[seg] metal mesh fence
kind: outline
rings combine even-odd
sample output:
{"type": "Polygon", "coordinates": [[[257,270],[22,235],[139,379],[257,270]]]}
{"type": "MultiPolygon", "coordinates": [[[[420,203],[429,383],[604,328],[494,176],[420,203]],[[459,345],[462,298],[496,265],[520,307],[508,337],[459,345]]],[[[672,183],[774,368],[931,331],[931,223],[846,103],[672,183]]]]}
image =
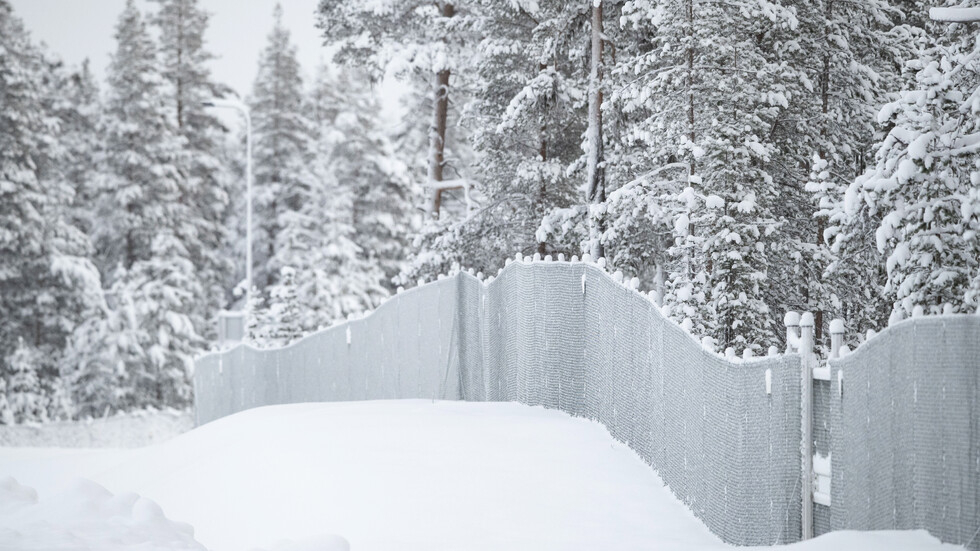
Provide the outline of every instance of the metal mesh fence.
{"type": "MultiPolygon", "coordinates": [[[[251,407],[292,402],[417,398],[481,401],[512,401],[558,409],[599,422],[659,472],[674,493],[724,541],[744,546],[793,542],[801,537],[801,363],[796,354],[733,362],[705,350],[645,297],[620,285],[595,266],[581,263],[513,263],[488,285],[465,273],[399,294],[369,316],[320,332],[283,349],[258,351],[244,346],[198,359],[194,382],[198,425],[251,407]]],[[[814,385],[814,439],[817,452],[832,452],[832,507],[815,506],[814,519],[817,534],[833,529],[926,528],[945,541],[967,543],[980,522],[980,482],[978,384],[980,376],[980,317],[911,321],[889,330],[844,359],[831,364],[831,381],[814,385]],[[841,369],[848,375],[841,394],[837,376],[841,369]]]]}
{"type": "Polygon", "coordinates": [[[831,526],[833,530],[926,529],[945,542],[967,545],[969,549],[980,550],[980,385],[980,316],[957,316],[936,318],[913,318],[890,328],[840,360],[831,360],[830,403],[831,416],[832,486],[831,526]]]}

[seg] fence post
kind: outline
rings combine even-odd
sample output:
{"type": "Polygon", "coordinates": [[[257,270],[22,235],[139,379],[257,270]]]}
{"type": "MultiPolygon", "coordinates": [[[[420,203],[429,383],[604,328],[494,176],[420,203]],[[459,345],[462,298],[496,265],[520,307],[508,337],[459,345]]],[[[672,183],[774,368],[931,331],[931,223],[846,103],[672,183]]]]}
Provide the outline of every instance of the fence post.
{"type": "Polygon", "coordinates": [[[786,353],[789,354],[796,353],[798,348],[800,331],[800,316],[797,312],[789,311],[784,315],[784,323],[786,327],[786,353]]]}
{"type": "Polygon", "coordinates": [[[836,359],[840,358],[840,354],[842,347],[845,330],[843,319],[838,318],[831,321],[829,326],[831,337],[831,346],[830,359],[836,359]]]}
{"type": "Polygon", "coordinates": [[[801,358],[801,401],[802,461],[801,470],[802,508],[801,536],[804,541],[813,538],[813,471],[812,467],[813,455],[812,421],[813,409],[813,373],[814,319],[812,313],[806,312],[799,319],[800,330],[799,351],[801,358]]]}

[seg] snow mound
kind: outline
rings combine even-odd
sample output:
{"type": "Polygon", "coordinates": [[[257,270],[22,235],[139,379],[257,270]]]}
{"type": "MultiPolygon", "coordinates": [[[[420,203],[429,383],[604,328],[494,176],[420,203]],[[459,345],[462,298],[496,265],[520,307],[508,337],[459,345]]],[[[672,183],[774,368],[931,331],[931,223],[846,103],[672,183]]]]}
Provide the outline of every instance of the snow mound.
{"type": "Polygon", "coordinates": [[[78,479],[65,492],[40,501],[34,489],[19,484],[15,479],[8,477],[0,481],[0,549],[15,549],[23,551],[95,550],[102,551],[155,551],[206,550],[194,537],[193,528],[189,525],[169,520],[156,503],[133,493],[114,495],[103,487],[91,481],[78,479]]]}
{"type": "MultiPolygon", "coordinates": [[[[130,550],[138,536],[145,539],[140,550],[208,548],[213,551],[342,551],[464,549],[471,551],[589,551],[604,549],[675,551],[723,551],[732,549],[712,534],[629,447],[613,439],[603,425],[556,411],[510,403],[477,403],[406,400],[303,404],[263,407],[220,419],[161,444],[136,450],[0,449],[0,474],[12,474],[37,489],[37,493],[8,479],[0,485],[0,549],[49,550],[83,549],[130,550]],[[90,478],[114,492],[136,491],[160,504],[167,513],[196,527],[168,521],[156,505],[131,493],[113,496],[95,483],[71,483],[66,474],[90,478]],[[83,543],[71,547],[55,543],[68,540],[68,533],[83,543]],[[24,545],[24,533],[36,540],[24,545]],[[114,537],[104,545],[96,538],[114,537]],[[345,536],[315,536],[331,532],[345,536]]],[[[840,532],[781,548],[789,551],[941,551],[957,549],[921,532],[840,532]]]]}

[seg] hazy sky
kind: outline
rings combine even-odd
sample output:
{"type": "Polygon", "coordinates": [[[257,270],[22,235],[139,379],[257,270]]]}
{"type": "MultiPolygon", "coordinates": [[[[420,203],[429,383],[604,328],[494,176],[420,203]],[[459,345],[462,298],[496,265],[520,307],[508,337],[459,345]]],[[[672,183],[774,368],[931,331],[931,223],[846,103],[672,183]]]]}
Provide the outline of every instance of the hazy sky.
{"type": "MultiPolygon", "coordinates": [[[[114,31],[116,20],[125,5],[125,0],[11,0],[14,10],[23,20],[35,39],[44,42],[68,64],[79,65],[87,56],[101,82],[114,45],[114,31]]],[[[255,76],[258,57],[273,23],[272,15],[276,0],[200,0],[200,4],[211,13],[210,25],[206,37],[208,49],[217,56],[212,65],[213,74],[218,80],[231,86],[243,96],[249,93],[255,76]]],[[[315,26],[314,10],[319,0],[281,0],[284,11],[284,23],[289,28],[308,80],[323,55],[319,33],[315,26]]],[[[136,0],[145,13],[156,6],[146,0],[136,0]]]]}

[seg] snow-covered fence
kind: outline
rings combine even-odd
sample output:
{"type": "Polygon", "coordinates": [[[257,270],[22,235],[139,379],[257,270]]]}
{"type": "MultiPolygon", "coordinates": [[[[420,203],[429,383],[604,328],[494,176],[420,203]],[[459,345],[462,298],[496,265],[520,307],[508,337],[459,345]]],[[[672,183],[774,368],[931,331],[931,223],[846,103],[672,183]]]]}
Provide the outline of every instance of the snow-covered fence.
{"type": "Polygon", "coordinates": [[[197,423],[204,423],[247,408],[288,402],[412,398],[512,401],[555,408],[603,423],[617,439],[627,443],[658,471],[671,488],[719,537],[738,544],[770,544],[798,540],[800,531],[799,420],[800,384],[798,355],[735,361],[707,351],[678,325],[666,319],[647,297],[627,288],[594,265],[580,262],[513,262],[491,283],[463,273],[397,295],[369,316],[314,334],[286,348],[260,351],[244,346],[200,358],[194,375],[197,423]]]}
{"type": "Polygon", "coordinates": [[[913,318],[899,323],[870,339],[853,353],[829,362],[829,380],[823,382],[829,407],[829,447],[832,475],[829,525],[835,530],[846,529],[868,530],[925,528],[945,542],[967,545],[969,549],[980,550],[980,315],[913,318]]]}
{"type": "Polygon", "coordinates": [[[225,352],[209,354],[197,359],[194,379],[195,405],[195,421],[199,425],[239,411],[267,405],[304,402],[410,398],[459,399],[457,349],[453,346],[455,321],[458,317],[454,280],[444,280],[398,294],[365,318],[349,321],[309,336],[284,348],[263,350],[241,345],[225,352]]]}
{"type": "Polygon", "coordinates": [[[289,402],[411,398],[511,401],[554,408],[603,423],[614,437],[630,445],[713,532],[729,543],[745,545],[793,542],[809,534],[848,528],[927,528],[946,542],[968,543],[980,503],[980,409],[977,396],[980,373],[980,318],[974,316],[913,320],[889,329],[847,357],[825,365],[809,353],[812,327],[800,331],[799,318],[787,318],[790,347],[803,353],[747,359],[726,358],[705,349],[679,326],[663,317],[654,303],[591,263],[517,261],[487,283],[464,272],[397,295],[368,316],[312,335],[286,348],[260,351],[244,346],[199,358],[195,375],[195,405],[198,424],[252,407],[289,402]],[[809,446],[802,435],[812,430],[809,446]]]}

